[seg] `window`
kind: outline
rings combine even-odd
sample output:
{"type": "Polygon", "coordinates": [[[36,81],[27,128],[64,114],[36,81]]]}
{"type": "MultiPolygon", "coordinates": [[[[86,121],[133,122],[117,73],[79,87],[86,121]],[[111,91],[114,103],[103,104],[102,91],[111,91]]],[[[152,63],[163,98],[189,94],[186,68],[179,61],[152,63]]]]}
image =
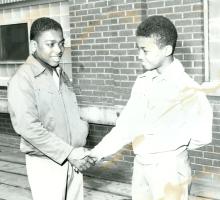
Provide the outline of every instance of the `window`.
{"type": "Polygon", "coordinates": [[[28,28],[27,23],[21,23],[21,24],[1,25],[0,28],[0,61],[17,61],[24,60],[28,57],[29,53],[28,42],[28,28]]]}

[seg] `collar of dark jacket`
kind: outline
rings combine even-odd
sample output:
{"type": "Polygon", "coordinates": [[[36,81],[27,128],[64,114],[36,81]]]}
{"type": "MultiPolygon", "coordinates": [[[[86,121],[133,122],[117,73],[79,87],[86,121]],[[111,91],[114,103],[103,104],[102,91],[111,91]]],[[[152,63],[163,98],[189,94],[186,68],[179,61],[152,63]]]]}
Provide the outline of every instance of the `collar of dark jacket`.
{"type": "Polygon", "coordinates": [[[43,73],[44,71],[45,73],[46,68],[52,75],[52,67],[44,62],[35,55],[30,55],[27,60],[26,63],[33,65],[35,66],[33,67],[32,68],[32,69],[34,73],[35,77],[36,77],[43,73]]]}

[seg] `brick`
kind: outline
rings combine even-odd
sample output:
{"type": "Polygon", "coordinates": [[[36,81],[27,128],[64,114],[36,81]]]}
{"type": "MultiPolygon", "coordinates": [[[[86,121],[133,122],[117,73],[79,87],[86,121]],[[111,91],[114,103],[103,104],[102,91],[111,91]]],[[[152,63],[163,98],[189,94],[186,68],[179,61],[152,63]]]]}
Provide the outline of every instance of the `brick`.
{"type": "Polygon", "coordinates": [[[92,61],[104,61],[104,59],[105,61],[104,56],[93,56],[92,59],[92,61]]]}
{"type": "Polygon", "coordinates": [[[75,5],[78,4],[82,4],[87,3],[87,0],[75,0],[75,3],[74,1],[75,5]]]}
{"type": "Polygon", "coordinates": [[[118,11],[120,12],[116,12],[108,13],[108,18],[116,18],[125,17],[125,12],[123,11],[118,11]]]}
{"type": "Polygon", "coordinates": [[[80,10],[81,8],[81,6],[79,5],[71,5],[70,8],[70,12],[80,10]]]}
{"type": "Polygon", "coordinates": [[[124,31],[119,31],[119,36],[129,36],[134,35],[134,32],[131,30],[122,30],[124,31]]]}
{"type": "Polygon", "coordinates": [[[110,54],[113,55],[125,55],[126,54],[126,50],[121,50],[117,49],[119,50],[110,50],[110,54]]]}
{"type": "Polygon", "coordinates": [[[116,31],[110,31],[108,32],[104,32],[103,35],[104,37],[108,37],[115,36],[113,37],[118,36],[118,32],[116,31]]]}
{"type": "Polygon", "coordinates": [[[78,10],[74,13],[76,13],[76,16],[87,15],[88,13],[88,11],[86,10],[78,10]]]}
{"type": "Polygon", "coordinates": [[[165,6],[170,6],[181,5],[182,3],[182,1],[180,0],[167,0],[169,1],[165,1],[165,6]]]}
{"type": "Polygon", "coordinates": [[[220,154],[216,153],[206,152],[204,152],[204,158],[213,159],[217,159],[217,161],[220,157],[220,154]]]}
{"type": "Polygon", "coordinates": [[[185,13],[183,14],[183,18],[202,18],[203,14],[202,12],[188,12],[190,13],[185,13]]]}
{"type": "Polygon", "coordinates": [[[99,51],[96,51],[96,55],[109,55],[109,51],[107,50],[103,50],[99,51]]]}
{"type": "Polygon", "coordinates": [[[183,0],[183,5],[186,4],[192,4],[201,3],[201,0],[183,0]]]}
{"type": "Polygon", "coordinates": [[[126,11],[126,15],[124,16],[133,16],[133,17],[138,15],[142,15],[146,14],[146,11],[142,10],[135,10],[133,11],[126,11]]]}
{"type": "Polygon", "coordinates": [[[99,8],[93,8],[88,10],[88,14],[91,15],[99,13],[101,13],[101,9],[99,8]]]}
{"type": "Polygon", "coordinates": [[[193,5],[193,11],[203,11],[203,5],[197,4],[199,5],[193,5]]]}
{"type": "MultiPolygon", "coordinates": [[[[81,5],[82,9],[87,9],[88,10],[93,8],[95,6],[91,3],[86,3],[88,4],[83,4],[81,5]]],[[[79,8],[78,10],[80,10],[79,8]]]]}
{"type": "Polygon", "coordinates": [[[190,27],[185,27],[184,26],[183,31],[187,33],[192,32],[193,33],[198,32],[202,32],[203,28],[202,26],[188,26],[190,27]]]}
{"type": "Polygon", "coordinates": [[[201,33],[193,33],[193,39],[197,39],[204,40],[204,35],[201,33]]]}
{"type": "Polygon", "coordinates": [[[105,49],[118,49],[119,45],[117,44],[105,44],[104,48],[105,46],[105,49]]]}
{"type": "Polygon", "coordinates": [[[175,20],[175,26],[187,26],[192,25],[192,20],[188,19],[186,20],[179,19],[181,20],[175,20]]]}
{"type": "Polygon", "coordinates": [[[158,1],[154,2],[149,2],[147,5],[148,9],[155,8],[164,7],[165,4],[164,1],[158,1]]]}
{"type": "MultiPolygon", "coordinates": [[[[95,31],[98,32],[108,31],[109,29],[109,27],[107,26],[95,26],[95,31]]],[[[101,36],[98,37],[101,37],[102,33],[97,33],[101,36]]],[[[97,36],[96,35],[96,37],[97,37],[97,36]]]]}
{"type": "Polygon", "coordinates": [[[204,166],[204,170],[207,172],[210,172],[220,174],[220,168],[218,167],[204,166]]]}
{"type": "Polygon", "coordinates": [[[107,43],[108,41],[108,39],[106,38],[98,38],[100,39],[95,39],[95,43],[107,43]]]}
{"type": "Polygon", "coordinates": [[[82,21],[87,21],[94,20],[94,15],[85,15],[87,16],[82,16],[82,21]]]}
{"type": "Polygon", "coordinates": [[[166,16],[167,17],[171,20],[182,19],[182,13],[167,13],[166,16]]]}
{"type": "Polygon", "coordinates": [[[135,50],[131,49],[133,50],[127,50],[127,54],[130,55],[137,55],[138,54],[138,50],[134,49],[135,50]]]}
{"type": "Polygon", "coordinates": [[[147,16],[156,15],[157,11],[157,9],[148,9],[147,12],[147,16]]]}
{"type": "Polygon", "coordinates": [[[118,5],[118,11],[132,10],[133,8],[133,3],[128,4],[124,5],[125,4],[121,5],[118,5]]]}
{"type": "Polygon", "coordinates": [[[184,57],[185,60],[202,60],[204,56],[205,55],[199,54],[185,54],[184,57]]]}
{"type": "Polygon", "coordinates": [[[188,12],[192,11],[192,7],[189,5],[185,6],[178,6],[174,8],[174,12],[188,12]]]}
{"type": "Polygon", "coordinates": [[[203,166],[201,165],[196,164],[192,163],[191,164],[191,169],[193,170],[202,171],[203,170],[203,166]]]}
{"type": "Polygon", "coordinates": [[[110,30],[124,30],[125,29],[125,25],[111,25],[110,28],[110,30]]]}
{"type": "Polygon", "coordinates": [[[79,17],[70,17],[70,23],[73,22],[77,22],[81,21],[81,17],[77,16],[79,17]]]}
{"type": "Polygon", "coordinates": [[[112,6],[108,7],[102,8],[102,12],[104,13],[117,12],[117,6],[112,6]]]}
{"type": "Polygon", "coordinates": [[[195,150],[194,151],[190,150],[189,153],[190,156],[201,157],[203,156],[203,153],[201,151],[195,150]]]}
{"type": "Polygon", "coordinates": [[[122,18],[119,18],[119,24],[132,23],[134,22],[134,17],[126,17],[122,18]]]}
{"type": "Polygon", "coordinates": [[[124,37],[111,37],[110,39],[109,37],[109,42],[112,43],[119,43],[127,41],[126,40],[126,38],[124,37]]]}
{"type": "Polygon", "coordinates": [[[110,18],[103,20],[102,23],[104,25],[108,25],[117,24],[118,22],[118,20],[116,19],[108,19],[110,18]]]}
{"type": "Polygon", "coordinates": [[[121,56],[120,59],[120,61],[125,62],[135,61],[135,57],[133,56],[121,56]]]}
{"type": "Polygon", "coordinates": [[[160,14],[173,13],[173,7],[164,7],[166,8],[161,8],[157,9],[157,13],[160,14]]]}
{"type": "Polygon", "coordinates": [[[212,161],[213,160],[209,159],[195,158],[195,163],[197,164],[206,165],[210,165],[211,166],[212,165],[212,161]]]}
{"type": "Polygon", "coordinates": [[[101,24],[100,20],[92,20],[94,21],[89,21],[88,24],[90,26],[97,26],[101,24]]]}
{"type": "Polygon", "coordinates": [[[103,7],[107,6],[107,1],[102,1],[100,2],[95,2],[94,7],[97,7],[95,8],[99,7],[103,7]]]}
{"type": "Polygon", "coordinates": [[[134,9],[138,9],[147,10],[148,8],[147,4],[144,2],[140,2],[142,3],[135,3],[134,5],[134,9]]]}

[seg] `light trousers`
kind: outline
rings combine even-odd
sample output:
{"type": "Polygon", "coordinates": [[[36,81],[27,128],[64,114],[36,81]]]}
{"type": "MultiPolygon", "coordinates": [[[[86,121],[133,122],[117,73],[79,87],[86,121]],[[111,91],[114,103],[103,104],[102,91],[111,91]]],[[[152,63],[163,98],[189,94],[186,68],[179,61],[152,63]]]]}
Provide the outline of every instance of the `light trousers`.
{"type": "Polygon", "coordinates": [[[188,200],[189,187],[191,183],[191,169],[189,163],[188,154],[184,154],[176,157],[165,157],[157,162],[150,164],[142,164],[135,159],[134,164],[134,168],[132,180],[132,200],[188,200]]]}
{"type": "Polygon", "coordinates": [[[28,178],[32,194],[33,200],[83,200],[83,177],[81,173],[77,174],[73,169],[71,165],[67,162],[62,166],[47,158],[34,156],[26,155],[26,165],[28,178]]]}

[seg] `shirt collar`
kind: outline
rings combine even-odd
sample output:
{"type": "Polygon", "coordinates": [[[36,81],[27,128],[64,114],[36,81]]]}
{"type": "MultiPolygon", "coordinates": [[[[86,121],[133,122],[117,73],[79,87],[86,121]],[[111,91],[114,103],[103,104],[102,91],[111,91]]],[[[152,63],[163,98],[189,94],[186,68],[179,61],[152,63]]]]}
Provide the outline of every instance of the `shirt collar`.
{"type": "Polygon", "coordinates": [[[162,72],[164,73],[159,74],[157,71],[157,70],[148,71],[141,75],[140,74],[140,78],[145,77],[153,79],[157,77],[165,78],[169,78],[174,76],[174,74],[181,73],[185,72],[184,71],[184,68],[181,63],[178,59],[174,58],[173,62],[162,72]]]}
{"type": "Polygon", "coordinates": [[[174,74],[176,74],[183,73],[184,71],[184,69],[181,63],[178,59],[174,58],[173,62],[165,69],[164,69],[163,73],[160,74],[160,76],[165,78],[167,77],[169,78],[174,76],[174,74]]]}
{"type": "Polygon", "coordinates": [[[41,60],[35,56],[31,55],[29,55],[29,57],[27,59],[26,63],[28,64],[35,65],[32,68],[33,71],[36,78],[38,76],[46,70],[47,69],[52,75],[52,69],[53,71],[52,67],[45,63],[41,60]]]}

